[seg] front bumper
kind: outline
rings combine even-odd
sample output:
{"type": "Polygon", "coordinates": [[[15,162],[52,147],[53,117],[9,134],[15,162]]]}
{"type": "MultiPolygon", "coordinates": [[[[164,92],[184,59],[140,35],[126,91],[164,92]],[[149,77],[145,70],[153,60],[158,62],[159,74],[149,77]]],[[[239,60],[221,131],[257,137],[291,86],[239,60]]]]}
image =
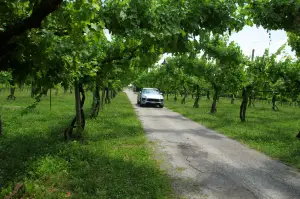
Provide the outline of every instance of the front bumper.
{"type": "Polygon", "coordinates": [[[141,104],[144,105],[164,105],[164,100],[162,99],[148,99],[142,98],[141,100],[141,104]]]}

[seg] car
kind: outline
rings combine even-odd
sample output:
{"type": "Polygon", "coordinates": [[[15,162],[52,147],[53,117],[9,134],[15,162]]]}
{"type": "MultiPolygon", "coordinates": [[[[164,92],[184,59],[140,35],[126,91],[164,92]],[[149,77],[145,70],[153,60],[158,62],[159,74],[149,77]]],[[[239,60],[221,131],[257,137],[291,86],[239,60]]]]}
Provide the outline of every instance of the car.
{"type": "Polygon", "coordinates": [[[137,100],[137,105],[138,103],[141,107],[147,105],[157,105],[161,108],[163,108],[164,104],[164,99],[163,95],[159,91],[157,88],[144,88],[138,93],[137,100]]]}

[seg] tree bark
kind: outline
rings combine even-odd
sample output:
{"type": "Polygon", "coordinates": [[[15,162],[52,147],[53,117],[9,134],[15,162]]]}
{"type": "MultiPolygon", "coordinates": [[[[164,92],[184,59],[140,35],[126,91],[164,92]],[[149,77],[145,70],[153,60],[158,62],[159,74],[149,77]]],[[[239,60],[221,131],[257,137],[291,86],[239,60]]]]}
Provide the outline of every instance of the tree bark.
{"type": "Polygon", "coordinates": [[[15,100],[16,99],[15,94],[15,83],[12,79],[9,83],[10,83],[10,94],[7,98],[7,100],[15,100]]]}
{"type": "Polygon", "coordinates": [[[105,102],[106,104],[110,104],[111,102],[110,95],[110,91],[109,87],[107,87],[105,88],[106,92],[105,97],[105,102]]]}
{"type": "Polygon", "coordinates": [[[216,105],[218,98],[218,91],[219,90],[215,89],[213,98],[213,102],[211,108],[211,113],[216,113],[217,112],[216,105]]]}
{"type": "Polygon", "coordinates": [[[77,81],[75,81],[75,86],[74,84],[75,88],[74,86],[75,90],[75,100],[76,116],[76,127],[81,127],[82,121],[81,111],[80,108],[81,110],[80,103],[81,103],[80,96],[79,82],[77,81]]]}
{"type": "Polygon", "coordinates": [[[2,119],[0,115],[0,138],[3,134],[2,123],[2,119]]]}
{"type": "Polygon", "coordinates": [[[196,87],[196,97],[193,107],[195,108],[199,108],[199,104],[200,94],[200,89],[198,84],[196,87]]]}
{"type": "Polygon", "coordinates": [[[207,94],[207,100],[210,100],[210,91],[208,89],[206,96],[207,94]]]}
{"type": "Polygon", "coordinates": [[[184,90],[183,99],[181,100],[181,104],[185,104],[185,102],[187,95],[187,90],[185,86],[183,85],[184,90]]]}
{"type": "Polygon", "coordinates": [[[90,115],[92,116],[90,117],[97,117],[100,109],[100,97],[99,86],[96,82],[96,87],[94,92],[93,95],[93,104],[92,111],[90,115]]]}
{"type": "Polygon", "coordinates": [[[274,94],[272,98],[272,110],[274,111],[279,110],[276,104],[276,94],[274,94]]]}
{"type": "Polygon", "coordinates": [[[231,104],[234,104],[235,100],[234,94],[232,94],[231,97],[231,104]]]}
{"type": "Polygon", "coordinates": [[[256,106],[254,104],[255,97],[252,91],[249,95],[249,100],[248,107],[254,106],[252,107],[256,106]]]}
{"type": "Polygon", "coordinates": [[[243,88],[242,95],[242,99],[243,97],[242,103],[240,107],[240,118],[242,122],[244,122],[246,117],[246,113],[248,102],[249,97],[251,90],[252,92],[252,87],[250,86],[245,87],[247,88],[243,88]]]}
{"type": "Polygon", "coordinates": [[[76,115],[72,121],[70,126],[64,131],[65,140],[66,140],[71,137],[73,133],[73,129],[76,128],[77,132],[79,135],[79,137],[82,137],[82,131],[84,130],[85,126],[85,118],[83,108],[85,101],[85,94],[82,83],[75,81],[75,101],[76,115]],[[80,92],[82,96],[81,100],[80,98],[80,92]]]}
{"type": "Polygon", "coordinates": [[[101,104],[102,110],[104,108],[105,96],[105,89],[103,86],[102,91],[102,95],[101,104]]]}
{"type": "Polygon", "coordinates": [[[50,111],[52,107],[52,89],[50,87],[50,111]]]}

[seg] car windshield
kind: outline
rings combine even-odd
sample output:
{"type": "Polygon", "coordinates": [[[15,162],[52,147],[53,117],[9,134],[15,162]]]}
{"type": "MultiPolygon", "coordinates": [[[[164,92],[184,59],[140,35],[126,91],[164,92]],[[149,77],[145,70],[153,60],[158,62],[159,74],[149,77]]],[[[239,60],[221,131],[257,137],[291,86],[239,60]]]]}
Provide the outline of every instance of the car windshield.
{"type": "Polygon", "coordinates": [[[142,90],[142,93],[147,94],[158,94],[160,93],[156,90],[152,89],[146,89],[142,90]]]}

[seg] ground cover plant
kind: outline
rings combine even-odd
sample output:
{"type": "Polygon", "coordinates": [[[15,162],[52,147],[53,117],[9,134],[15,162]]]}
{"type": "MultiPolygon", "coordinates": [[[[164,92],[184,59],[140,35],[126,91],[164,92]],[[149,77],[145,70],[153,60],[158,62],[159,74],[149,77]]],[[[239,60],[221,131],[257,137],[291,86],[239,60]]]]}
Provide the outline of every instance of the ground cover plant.
{"type": "MultiPolygon", "coordinates": [[[[18,182],[25,185],[17,192],[24,198],[102,198],[170,198],[170,189],[168,177],[160,170],[156,162],[150,158],[151,152],[148,147],[143,130],[125,93],[121,93],[108,105],[101,111],[96,119],[86,119],[87,126],[84,135],[84,144],[80,140],[68,141],[64,140],[63,130],[70,122],[74,108],[74,95],[61,93],[52,96],[52,106],[50,111],[50,95],[42,97],[35,109],[24,112],[24,109],[34,101],[30,96],[30,91],[18,91],[18,97],[13,101],[6,101],[7,92],[1,92],[0,101],[3,124],[3,134],[0,138],[0,198],[10,195],[18,182]]],[[[91,102],[85,105],[87,111],[91,106],[91,102]]],[[[92,94],[88,92],[86,99],[92,98],[92,94]]]]}
{"type": "Polygon", "coordinates": [[[288,164],[300,169],[300,150],[299,148],[300,140],[296,138],[299,122],[298,118],[300,117],[300,107],[287,105],[278,105],[279,111],[272,111],[272,104],[265,101],[263,102],[256,102],[254,107],[249,107],[247,114],[247,121],[241,123],[239,117],[239,112],[240,100],[235,100],[238,102],[232,105],[230,99],[220,99],[218,102],[219,106],[216,114],[210,113],[209,108],[211,104],[211,100],[203,99],[199,100],[199,108],[193,108],[194,99],[190,96],[186,100],[186,104],[183,105],[179,102],[176,103],[172,100],[165,100],[166,107],[181,114],[186,117],[216,131],[247,145],[257,150],[261,151],[275,159],[278,159],[288,164]]]}

